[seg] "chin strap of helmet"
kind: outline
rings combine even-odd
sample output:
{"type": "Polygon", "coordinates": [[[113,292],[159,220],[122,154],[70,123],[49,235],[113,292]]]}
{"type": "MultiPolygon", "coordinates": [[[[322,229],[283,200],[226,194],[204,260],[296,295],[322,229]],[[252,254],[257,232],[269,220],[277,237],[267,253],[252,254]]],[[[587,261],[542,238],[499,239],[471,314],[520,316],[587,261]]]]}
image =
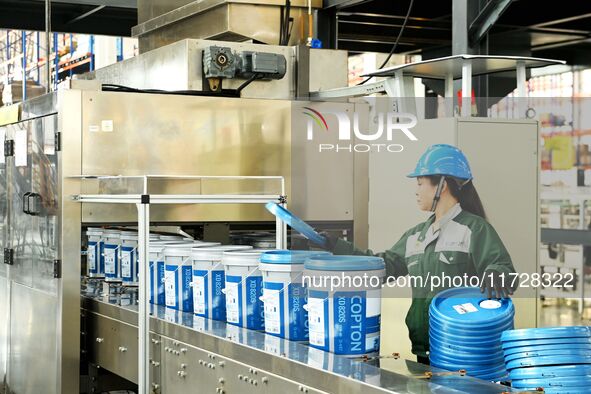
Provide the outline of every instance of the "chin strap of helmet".
{"type": "Polygon", "coordinates": [[[439,201],[441,196],[441,194],[445,180],[445,176],[441,176],[440,180],[437,187],[436,191],[430,211],[434,212],[439,201]]]}

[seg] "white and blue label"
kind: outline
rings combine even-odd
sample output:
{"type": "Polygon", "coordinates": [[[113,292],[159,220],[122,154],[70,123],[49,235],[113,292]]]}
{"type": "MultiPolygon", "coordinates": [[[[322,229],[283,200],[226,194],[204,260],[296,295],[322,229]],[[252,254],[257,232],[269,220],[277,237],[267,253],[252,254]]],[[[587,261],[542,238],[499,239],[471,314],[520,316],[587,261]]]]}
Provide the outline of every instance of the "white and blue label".
{"type": "Polygon", "coordinates": [[[193,312],[193,307],[192,282],[192,266],[182,266],[180,270],[181,272],[181,281],[180,283],[181,287],[181,291],[179,295],[181,300],[180,305],[180,310],[187,312],[193,312]]]}
{"type": "Polygon", "coordinates": [[[226,306],[227,322],[239,326],[255,330],[264,330],[264,309],[260,298],[263,294],[263,285],[262,276],[252,276],[248,277],[243,281],[241,276],[228,275],[226,278],[226,306]]]}
{"type": "Polygon", "coordinates": [[[212,271],[204,270],[193,270],[193,292],[194,312],[196,315],[216,320],[226,321],[226,301],[225,296],[222,291],[225,285],[225,274],[223,270],[216,270],[212,271]],[[211,276],[211,284],[209,279],[211,276]]]}
{"type": "Polygon", "coordinates": [[[126,246],[121,246],[121,276],[123,282],[137,282],[137,258],[135,248],[126,246]]]}
{"type": "Polygon", "coordinates": [[[192,283],[192,270],[191,266],[166,265],[165,270],[165,304],[169,307],[186,312],[193,312],[193,299],[191,283],[192,283]]]}
{"type": "Polygon", "coordinates": [[[328,292],[325,291],[309,290],[307,306],[308,306],[309,322],[309,342],[311,346],[327,351],[329,351],[329,325],[328,302],[328,292]]]}
{"type": "Polygon", "coordinates": [[[303,307],[306,302],[306,292],[304,287],[300,284],[292,283],[288,284],[272,282],[264,282],[263,296],[265,313],[264,316],[265,331],[269,334],[296,341],[308,340],[308,313],[303,307]]]}
{"type": "Polygon", "coordinates": [[[161,305],[165,305],[165,301],[164,266],[165,268],[164,262],[160,261],[156,262],[150,262],[150,302],[154,304],[161,305]]]}
{"type": "Polygon", "coordinates": [[[174,308],[178,310],[178,304],[176,288],[176,274],[178,266],[172,266],[166,265],[164,274],[165,292],[165,306],[174,308]]]}
{"type": "Polygon", "coordinates": [[[92,241],[88,241],[87,254],[87,260],[88,270],[90,274],[97,274],[98,267],[97,260],[98,255],[97,252],[97,242],[92,241]]]}
{"type": "Polygon", "coordinates": [[[335,330],[334,335],[334,353],[339,354],[361,354],[366,353],[365,345],[365,341],[367,325],[366,322],[366,300],[364,292],[336,292],[333,301],[335,330]]]}
{"type": "Polygon", "coordinates": [[[117,251],[118,247],[117,245],[105,244],[104,247],[104,255],[105,273],[105,277],[109,279],[115,279],[119,278],[118,255],[117,251]]]}
{"type": "Polygon", "coordinates": [[[246,328],[257,330],[264,330],[264,309],[260,298],[263,294],[263,283],[262,276],[251,276],[245,279],[245,286],[247,291],[246,314],[246,328]]]}
{"type": "Polygon", "coordinates": [[[365,291],[349,292],[337,292],[328,299],[328,292],[310,290],[308,301],[310,345],[317,348],[337,354],[352,355],[360,355],[379,351],[380,339],[380,328],[379,299],[367,299],[365,291]]]}

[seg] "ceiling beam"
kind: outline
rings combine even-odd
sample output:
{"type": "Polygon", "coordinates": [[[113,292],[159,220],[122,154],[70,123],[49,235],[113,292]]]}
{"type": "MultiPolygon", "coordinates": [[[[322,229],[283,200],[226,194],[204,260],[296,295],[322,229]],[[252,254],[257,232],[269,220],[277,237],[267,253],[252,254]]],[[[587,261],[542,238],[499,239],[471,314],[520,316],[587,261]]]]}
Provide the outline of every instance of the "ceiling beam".
{"type": "MultiPolygon", "coordinates": [[[[113,7],[118,8],[128,8],[137,9],[137,0],[52,0],[52,4],[58,4],[60,3],[78,5],[101,6],[113,7]]],[[[33,0],[37,2],[44,3],[44,0],[33,0]]]]}
{"type": "Polygon", "coordinates": [[[469,27],[468,34],[470,46],[473,47],[481,41],[503,13],[514,0],[490,0],[472,22],[469,27]]]}
{"type": "Polygon", "coordinates": [[[587,13],[585,14],[577,15],[569,17],[541,23],[530,26],[532,27],[545,27],[553,25],[571,22],[583,19],[591,18],[591,13],[587,13]]]}

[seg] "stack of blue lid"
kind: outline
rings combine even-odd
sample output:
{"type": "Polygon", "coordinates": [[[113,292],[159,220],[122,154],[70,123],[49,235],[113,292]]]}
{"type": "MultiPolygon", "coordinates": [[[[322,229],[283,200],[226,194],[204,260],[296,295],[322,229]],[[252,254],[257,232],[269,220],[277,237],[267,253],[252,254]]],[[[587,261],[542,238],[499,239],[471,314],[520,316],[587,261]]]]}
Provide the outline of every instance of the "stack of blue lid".
{"type": "Polygon", "coordinates": [[[560,327],[525,329],[506,331],[502,336],[502,344],[506,366],[514,388],[526,390],[534,390],[541,387],[548,394],[591,393],[591,329],[586,326],[574,326],[572,327],[560,327]]]}
{"type": "Polygon", "coordinates": [[[502,332],[513,328],[514,307],[510,299],[488,299],[481,293],[479,288],[455,288],[441,292],[432,300],[429,311],[430,317],[430,361],[432,366],[443,369],[455,371],[464,369],[468,375],[486,380],[495,381],[504,380],[507,376],[501,344],[501,336],[502,332]]]}

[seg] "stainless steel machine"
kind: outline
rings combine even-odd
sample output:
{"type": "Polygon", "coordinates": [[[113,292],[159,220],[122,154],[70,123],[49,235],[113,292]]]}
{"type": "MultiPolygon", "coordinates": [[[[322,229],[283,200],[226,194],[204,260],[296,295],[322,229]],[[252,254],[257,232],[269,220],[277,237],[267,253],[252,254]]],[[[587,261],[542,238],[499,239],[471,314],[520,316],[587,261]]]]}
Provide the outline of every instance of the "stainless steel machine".
{"type": "MultiPolygon", "coordinates": [[[[89,225],[138,226],[138,212],[133,204],[110,205],[100,201],[74,200],[75,195],[130,194],[130,176],[157,178],[150,193],[173,196],[195,193],[218,195],[249,195],[255,190],[271,193],[262,181],[196,182],[194,176],[263,176],[284,177],[286,202],[304,220],[343,232],[362,247],[367,246],[370,191],[370,156],[362,154],[324,155],[306,138],[307,118],[301,114],[310,91],[346,87],[347,54],[341,51],[317,51],[308,48],[220,42],[189,39],[163,46],[180,38],[196,37],[187,30],[186,15],[201,16],[202,7],[235,17],[243,1],[198,1],[182,5],[183,15],[150,1],[153,11],[136,30],[147,48],[158,48],[90,75],[88,80],[67,81],[55,92],[4,110],[0,132],[3,139],[0,172],[3,262],[0,270],[0,338],[0,378],[3,390],[10,393],[74,393],[126,389],[157,393],[197,392],[236,393],[279,392],[330,393],[391,392],[492,393],[511,392],[509,388],[472,379],[458,372],[443,372],[389,355],[376,360],[351,360],[243,329],[153,305],[151,318],[141,319],[147,307],[140,282],[140,304],[134,291],[114,296],[92,281],[81,280],[83,228],[89,225]],[[230,73],[219,54],[242,64],[230,73]],[[180,29],[167,35],[158,32],[161,21],[180,29]],[[149,352],[142,353],[139,340],[149,331],[149,352]],[[138,354],[144,354],[150,368],[139,370],[138,354]],[[101,176],[124,176],[106,183],[101,176]],[[218,71],[212,71],[211,59],[217,59],[218,71]]],[[[177,203],[151,207],[149,225],[225,228],[275,228],[274,219],[261,206],[245,204],[188,204],[179,199],[177,203]]],[[[363,124],[370,125],[371,103],[341,99],[334,102],[313,103],[325,113],[356,113],[363,124]]],[[[317,133],[318,143],[338,143],[337,133],[317,133]]],[[[260,1],[263,14],[278,12],[276,2],[260,1]]],[[[526,125],[528,137],[537,136],[537,129],[531,122],[526,125]]],[[[297,2],[297,15],[305,13],[304,2],[297,2]]],[[[211,33],[211,37],[226,37],[230,30],[211,33]]],[[[336,118],[329,117],[327,129],[336,125],[336,118]]],[[[246,32],[239,37],[252,37],[246,32]]]]}

